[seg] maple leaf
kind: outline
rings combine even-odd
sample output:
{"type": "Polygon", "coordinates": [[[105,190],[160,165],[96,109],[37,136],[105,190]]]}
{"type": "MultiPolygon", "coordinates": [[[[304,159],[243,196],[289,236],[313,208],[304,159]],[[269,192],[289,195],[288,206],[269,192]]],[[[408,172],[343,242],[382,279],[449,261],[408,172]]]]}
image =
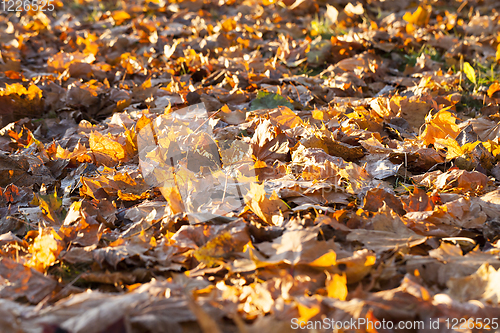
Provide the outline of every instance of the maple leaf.
{"type": "Polygon", "coordinates": [[[286,211],[288,207],[277,195],[275,192],[268,198],[264,188],[264,184],[260,185],[255,183],[251,183],[250,191],[245,195],[245,201],[251,210],[261,218],[262,220],[271,225],[281,225],[283,221],[283,217],[282,213],[286,211]]]}
{"type": "Polygon", "coordinates": [[[303,126],[304,124],[302,120],[290,109],[286,107],[280,107],[268,113],[269,114],[270,119],[274,126],[276,126],[284,130],[293,128],[297,126],[303,126]]]}
{"type": "MultiPolygon", "coordinates": [[[[104,155],[110,158],[115,162],[128,160],[127,148],[125,143],[119,142],[121,140],[118,138],[114,138],[110,135],[105,136],[97,132],[92,132],[90,136],[89,141],[90,148],[92,152],[104,155]]],[[[100,160],[104,162],[106,160],[100,160]]]]}
{"type": "Polygon", "coordinates": [[[37,236],[29,246],[28,251],[31,255],[31,256],[25,265],[28,267],[32,267],[41,272],[45,272],[47,268],[54,264],[58,258],[59,254],[62,250],[64,245],[60,236],[51,228],[46,228],[44,229],[40,228],[37,236]]]}
{"type": "Polygon", "coordinates": [[[451,112],[441,109],[436,115],[429,117],[430,119],[426,124],[425,130],[419,137],[425,145],[433,144],[436,140],[440,138],[445,139],[449,137],[454,139],[459,135],[460,129],[456,122],[459,119],[454,116],[451,112]]]}
{"type": "Polygon", "coordinates": [[[457,141],[451,138],[442,139],[438,137],[435,141],[435,145],[438,149],[442,147],[447,149],[447,153],[446,158],[447,160],[451,160],[455,158],[471,152],[478,145],[482,142],[478,141],[467,143],[462,146],[459,145],[457,141]]]}
{"type": "Polygon", "coordinates": [[[256,160],[266,162],[266,164],[271,165],[277,160],[285,160],[289,153],[289,142],[286,136],[280,129],[273,126],[270,120],[264,120],[259,123],[251,140],[253,155],[256,160]]]}

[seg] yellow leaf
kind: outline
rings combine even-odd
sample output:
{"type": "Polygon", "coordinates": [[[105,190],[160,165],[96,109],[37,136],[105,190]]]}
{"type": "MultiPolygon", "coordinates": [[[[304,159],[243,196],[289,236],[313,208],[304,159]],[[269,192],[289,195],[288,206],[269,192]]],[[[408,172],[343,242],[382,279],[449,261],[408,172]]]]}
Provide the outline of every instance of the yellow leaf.
{"type": "Polygon", "coordinates": [[[425,145],[434,144],[438,138],[445,139],[449,137],[455,139],[458,135],[460,131],[460,127],[456,123],[457,119],[451,112],[447,111],[447,108],[440,110],[436,115],[429,117],[432,119],[428,119],[426,127],[424,131],[418,138],[422,139],[425,145]]]}
{"type": "Polygon", "coordinates": [[[138,133],[144,128],[149,125],[150,126],[152,122],[151,119],[147,118],[145,115],[141,115],[143,116],[138,120],[136,125],[135,128],[136,133],[138,133]]]}
{"type": "Polygon", "coordinates": [[[300,316],[298,320],[300,324],[301,323],[309,321],[309,320],[320,312],[320,307],[317,305],[315,305],[310,308],[306,306],[299,303],[298,302],[297,309],[298,307],[299,316],[300,316]]]}
{"type": "Polygon", "coordinates": [[[60,215],[62,208],[62,199],[57,197],[57,192],[55,192],[51,195],[35,195],[31,203],[31,204],[39,206],[46,220],[56,225],[60,225],[62,218],[60,215]]]}
{"type": "Polygon", "coordinates": [[[327,118],[328,114],[324,111],[315,109],[315,110],[310,111],[312,112],[312,116],[314,119],[323,121],[327,120],[327,118]]]}
{"type": "Polygon", "coordinates": [[[229,18],[220,22],[223,30],[227,32],[229,32],[235,30],[237,24],[235,20],[231,18],[229,18]]]}
{"type": "Polygon", "coordinates": [[[30,260],[26,264],[27,267],[31,267],[41,272],[45,272],[46,269],[55,263],[59,254],[63,248],[63,244],[62,240],[58,234],[51,228],[47,228],[42,231],[40,228],[39,234],[29,246],[28,251],[31,255],[30,260]]]}
{"type": "Polygon", "coordinates": [[[462,146],[462,150],[464,153],[468,153],[472,152],[472,151],[475,147],[481,143],[481,141],[474,141],[476,142],[471,142],[467,143],[462,146]]]}
{"type": "Polygon", "coordinates": [[[98,132],[92,132],[89,139],[89,143],[90,149],[94,152],[98,152],[107,155],[116,161],[123,161],[127,159],[126,147],[120,143],[109,134],[106,137],[98,132]]]}
{"type": "Polygon", "coordinates": [[[331,266],[336,264],[336,253],[333,251],[331,251],[327,253],[318,258],[309,264],[311,266],[326,267],[331,266]]]}
{"type": "Polygon", "coordinates": [[[499,153],[500,155],[500,144],[497,143],[491,140],[489,140],[485,142],[482,142],[485,147],[492,155],[496,157],[499,153]]]}
{"type": "Polygon", "coordinates": [[[135,130],[126,129],[123,135],[125,139],[126,140],[125,145],[126,154],[129,156],[134,156],[137,152],[137,134],[135,130]]]}
{"type": "Polygon", "coordinates": [[[413,24],[412,23],[408,23],[405,28],[407,34],[411,34],[416,30],[413,24]]]}
{"type": "Polygon", "coordinates": [[[120,25],[122,23],[126,20],[131,18],[131,17],[126,11],[122,10],[117,10],[119,11],[115,11],[112,13],[112,17],[116,24],[116,25],[120,25]]]}
{"type": "Polygon", "coordinates": [[[176,186],[173,187],[159,187],[160,191],[169,204],[169,205],[171,209],[174,214],[185,212],[185,208],[183,203],[182,198],[176,186]]]}
{"type": "Polygon", "coordinates": [[[462,149],[456,140],[451,138],[441,139],[443,138],[437,138],[434,143],[436,147],[442,148],[446,148],[447,150],[447,155],[445,159],[450,160],[463,155],[464,153],[462,149]]]}
{"type": "Polygon", "coordinates": [[[428,24],[430,18],[431,10],[432,12],[432,7],[428,5],[429,6],[419,6],[415,12],[414,13],[406,12],[404,16],[403,17],[404,20],[411,24],[420,26],[424,26],[428,24]]]}
{"type": "Polygon", "coordinates": [[[335,298],[340,300],[344,300],[347,298],[348,290],[346,285],[347,279],[345,273],[341,275],[335,274],[331,275],[327,272],[328,276],[326,283],[326,287],[327,291],[329,297],[335,298]]]}
{"type": "Polygon", "coordinates": [[[475,72],[472,66],[467,62],[465,62],[463,67],[464,72],[469,80],[473,83],[476,84],[476,77],[475,72]]]}
{"type": "Polygon", "coordinates": [[[375,264],[376,260],[376,256],[372,255],[367,255],[365,261],[364,266],[366,267],[373,266],[375,264]]]}

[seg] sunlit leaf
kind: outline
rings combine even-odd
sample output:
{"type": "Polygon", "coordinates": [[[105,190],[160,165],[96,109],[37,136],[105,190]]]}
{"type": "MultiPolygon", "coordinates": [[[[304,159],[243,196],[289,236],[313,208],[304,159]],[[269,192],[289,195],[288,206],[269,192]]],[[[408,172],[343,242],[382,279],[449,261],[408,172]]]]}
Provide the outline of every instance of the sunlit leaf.
{"type": "Polygon", "coordinates": [[[454,139],[459,135],[460,129],[457,123],[458,118],[457,118],[450,112],[444,109],[439,111],[436,115],[432,116],[430,121],[426,125],[424,132],[419,136],[423,141],[425,145],[432,144],[439,138],[445,139],[448,137],[454,139]]]}
{"type": "Polygon", "coordinates": [[[268,198],[264,189],[264,185],[259,185],[252,182],[250,190],[245,197],[245,201],[251,210],[263,220],[267,223],[271,225],[279,225],[282,223],[283,219],[282,213],[287,210],[287,205],[281,200],[280,200],[275,192],[268,198]]]}
{"type": "Polygon", "coordinates": [[[128,158],[126,151],[126,146],[110,135],[106,136],[103,135],[98,132],[92,132],[89,139],[89,144],[92,151],[101,153],[110,157],[114,160],[118,161],[122,161],[128,158]]]}
{"type": "Polygon", "coordinates": [[[320,312],[320,307],[316,305],[312,306],[313,307],[308,307],[299,303],[297,306],[298,310],[300,316],[298,320],[299,323],[305,323],[301,325],[307,326],[306,325],[309,320],[320,312]]]}
{"type": "Polygon", "coordinates": [[[117,25],[121,25],[124,21],[129,19],[131,18],[130,14],[125,11],[121,10],[117,10],[119,11],[115,11],[112,13],[112,17],[115,22],[117,25]]]}
{"type": "Polygon", "coordinates": [[[340,275],[336,274],[327,274],[328,277],[326,282],[326,286],[327,292],[329,297],[335,298],[341,300],[345,300],[347,296],[348,292],[346,284],[347,280],[345,274],[340,275]]]}
{"type": "Polygon", "coordinates": [[[58,258],[59,254],[63,248],[63,243],[61,237],[51,228],[46,228],[44,229],[40,229],[38,235],[30,245],[28,250],[32,257],[27,261],[26,266],[31,267],[41,272],[45,272],[46,269],[55,263],[58,258]]]}
{"type": "Polygon", "coordinates": [[[423,26],[427,24],[428,24],[430,16],[432,9],[432,7],[428,5],[424,6],[420,6],[412,13],[408,12],[407,11],[403,17],[404,20],[411,24],[413,24],[419,26],[423,26]]]}
{"type": "Polygon", "coordinates": [[[476,76],[474,68],[467,62],[465,62],[463,66],[464,70],[464,72],[469,80],[473,83],[476,84],[476,76]]]}

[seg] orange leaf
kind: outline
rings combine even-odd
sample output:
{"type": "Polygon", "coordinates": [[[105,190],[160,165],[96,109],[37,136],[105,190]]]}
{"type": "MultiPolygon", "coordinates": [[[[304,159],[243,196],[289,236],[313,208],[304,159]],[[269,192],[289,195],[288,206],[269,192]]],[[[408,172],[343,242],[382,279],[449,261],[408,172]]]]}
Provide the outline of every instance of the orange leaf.
{"type": "Polygon", "coordinates": [[[415,12],[414,13],[406,12],[406,13],[403,17],[403,19],[409,23],[414,25],[423,26],[427,25],[429,21],[432,8],[431,6],[419,6],[415,12]]]}
{"type": "Polygon", "coordinates": [[[290,109],[288,107],[282,106],[277,109],[269,114],[270,119],[273,125],[277,126],[283,129],[293,128],[300,125],[303,125],[303,121],[290,109]]]}
{"type": "Polygon", "coordinates": [[[347,298],[348,290],[346,285],[347,279],[345,273],[341,275],[335,274],[331,275],[327,273],[328,277],[326,282],[326,286],[327,292],[329,297],[335,298],[343,301],[347,298]]]}
{"type": "Polygon", "coordinates": [[[98,152],[110,156],[113,160],[118,161],[124,161],[128,159],[125,146],[118,142],[109,134],[106,137],[98,132],[92,132],[90,136],[89,141],[90,149],[94,152],[98,152]]]}
{"type": "Polygon", "coordinates": [[[119,11],[115,11],[112,13],[112,17],[116,24],[116,25],[120,25],[122,23],[126,20],[130,19],[131,17],[127,12],[122,10],[117,10],[119,11]]]}
{"type": "Polygon", "coordinates": [[[497,82],[493,82],[495,83],[491,84],[487,92],[488,95],[491,99],[493,95],[493,94],[500,90],[500,84],[497,82]]]}
{"type": "Polygon", "coordinates": [[[318,305],[314,305],[310,308],[306,306],[299,303],[297,306],[300,317],[297,321],[302,324],[300,325],[305,325],[301,323],[306,323],[313,317],[317,315],[320,311],[320,306],[318,305]]]}
{"type": "Polygon", "coordinates": [[[283,218],[281,212],[287,208],[286,204],[280,199],[274,191],[270,198],[266,198],[266,193],[264,189],[264,184],[260,185],[251,182],[251,188],[246,197],[245,196],[245,200],[250,209],[263,220],[268,223],[272,225],[279,225],[283,218]]]}
{"type": "Polygon", "coordinates": [[[437,138],[445,139],[448,137],[455,139],[458,135],[460,131],[460,127],[456,124],[457,118],[450,112],[445,110],[449,109],[447,108],[441,110],[428,122],[426,127],[423,133],[419,138],[423,140],[425,145],[434,144],[437,138]]]}
{"type": "Polygon", "coordinates": [[[330,251],[315,260],[308,265],[312,266],[323,267],[328,267],[336,264],[336,260],[337,256],[335,252],[334,251],[330,251]]]}
{"type": "Polygon", "coordinates": [[[130,193],[125,193],[120,190],[119,189],[117,193],[119,198],[120,199],[124,201],[133,201],[146,199],[149,197],[149,193],[145,192],[140,195],[138,195],[130,193]]]}

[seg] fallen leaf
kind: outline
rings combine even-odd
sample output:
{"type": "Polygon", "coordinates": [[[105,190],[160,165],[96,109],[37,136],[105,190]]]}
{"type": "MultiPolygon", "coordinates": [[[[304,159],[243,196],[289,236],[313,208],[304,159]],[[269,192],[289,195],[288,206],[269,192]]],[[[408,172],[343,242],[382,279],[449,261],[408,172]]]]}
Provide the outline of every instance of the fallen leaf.
{"type": "Polygon", "coordinates": [[[283,214],[288,208],[286,204],[279,198],[275,192],[268,198],[264,189],[264,185],[259,185],[255,183],[251,183],[250,191],[245,195],[245,201],[251,210],[262,219],[262,220],[271,225],[281,225],[283,222],[283,214]]]}
{"type": "Polygon", "coordinates": [[[445,139],[449,137],[454,139],[459,135],[460,129],[456,123],[457,119],[453,114],[448,111],[444,110],[440,110],[437,114],[432,117],[430,121],[426,123],[425,131],[419,136],[423,141],[425,145],[433,144],[437,138],[445,139]]]}
{"type": "Polygon", "coordinates": [[[331,275],[327,272],[327,277],[326,286],[328,298],[329,297],[335,298],[343,301],[346,299],[348,292],[346,284],[347,280],[345,274],[340,275],[336,274],[331,275]]]}
{"type": "Polygon", "coordinates": [[[493,304],[498,304],[500,300],[500,291],[495,281],[497,281],[499,277],[499,272],[487,263],[484,263],[475,273],[469,276],[461,278],[452,278],[446,283],[449,289],[448,294],[453,298],[463,302],[473,300],[481,300],[493,304]]]}

